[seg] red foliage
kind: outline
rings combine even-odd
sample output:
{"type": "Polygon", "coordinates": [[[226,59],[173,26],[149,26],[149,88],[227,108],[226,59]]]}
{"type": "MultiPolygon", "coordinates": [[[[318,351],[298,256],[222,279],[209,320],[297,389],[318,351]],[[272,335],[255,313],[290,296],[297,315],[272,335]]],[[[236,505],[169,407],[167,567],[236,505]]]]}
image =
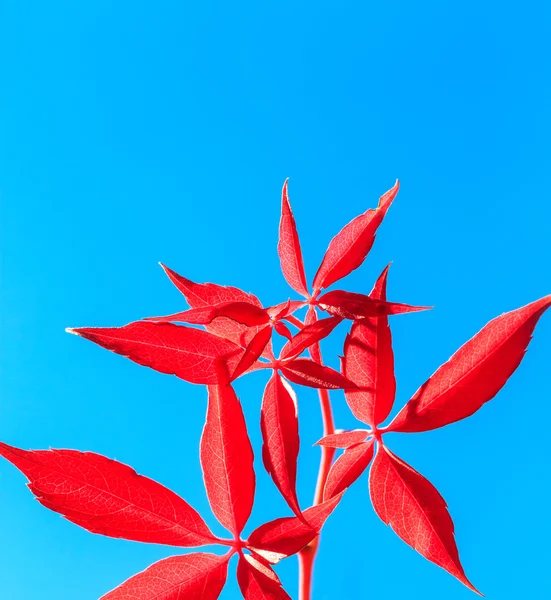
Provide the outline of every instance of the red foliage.
{"type": "Polygon", "coordinates": [[[372,502],[375,510],[381,519],[393,528],[397,535],[426,558],[445,569],[472,590],[479,593],[468,580],[460,563],[454,536],[454,527],[445,502],[436,489],[430,482],[404,462],[394,455],[384,446],[380,445],[370,473],[369,485],[372,502]]]}
{"type": "MultiPolygon", "coordinates": [[[[387,301],[387,266],[368,295],[336,290],[319,293],[360,266],[374,243],[375,235],[397,193],[398,183],[380,198],[378,207],[355,218],[332,239],[314,279],[312,292],[308,291],[301,248],[285,182],[283,189],[278,249],[284,279],[305,300],[290,300],[265,308],[255,296],[233,287],[193,282],[162,266],[191,308],[185,311],[112,328],[78,328],[69,331],[154,370],[208,386],[207,415],[200,446],[200,458],[208,500],[216,519],[231,534],[230,540],[217,537],[209,529],[201,516],[179,495],[121,463],[93,453],[70,450],[25,451],[0,442],[0,454],[24,473],[38,502],[93,533],[135,541],[184,547],[219,545],[226,548],[225,555],[198,552],[159,561],[104,596],[102,600],[216,600],[226,581],[229,558],[238,554],[237,582],[245,600],[289,599],[271,565],[299,552],[310,556],[300,564],[312,564],[321,529],[347,489],[372,464],[369,476],[370,495],[376,513],[401,539],[477,593],[463,571],[454,537],[454,526],[444,501],[432,484],[389,450],[383,437],[388,432],[422,432],[468,417],[496,395],[521,362],[539,318],[551,305],[551,295],[494,319],[452,356],[420,388],[387,427],[380,427],[393,410],[396,386],[389,316],[426,309],[387,301]],[[241,535],[254,507],[256,478],[253,451],[240,401],[230,383],[237,377],[260,368],[273,371],[264,391],[261,408],[262,456],[265,469],[294,515],[261,524],[244,540],[241,535]],[[300,448],[297,397],[289,382],[319,389],[325,433],[317,443],[323,450],[314,505],[302,511],[297,493],[297,462],[300,448]],[[320,344],[345,318],[354,321],[345,339],[341,373],[323,364],[320,344]],[[355,417],[369,428],[335,432],[326,389],[344,389],[346,401],[355,417]],[[274,332],[287,340],[278,358],[274,357],[271,341],[274,332]],[[303,322],[293,314],[308,306],[303,322]],[[333,316],[319,320],[316,307],[333,316]],[[344,452],[331,462],[337,448],[344,452]],[[175,323],[205,326],[201,329],[175,323]]],[[[302,575],[301,599],[310,587],[311,571],[302,575]]]]}

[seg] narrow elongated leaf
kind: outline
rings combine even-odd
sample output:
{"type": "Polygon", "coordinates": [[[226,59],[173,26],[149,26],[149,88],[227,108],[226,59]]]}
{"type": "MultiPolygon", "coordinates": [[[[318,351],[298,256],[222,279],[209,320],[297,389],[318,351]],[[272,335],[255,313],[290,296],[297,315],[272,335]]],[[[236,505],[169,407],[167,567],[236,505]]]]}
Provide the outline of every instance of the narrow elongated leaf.
{"type": "Polygon", "coordinates": [[[187,547],[216,543],[217,538],[213,535],[197,512],[180,497],[160,484],[136,473],[131,467],[97,454],[72,450],[51,450],[25,451],[0,442],[0,454],[18,468],[29,480],[30,490],[45,507],[61,514],[70,521],[93,533],[136,541],[187,547]]]}
{"type": "Polygon", "coordinates": [[[297,515],[301,514],[297,499],[296,486],[297,462],[299,447],[299,437],[296,396],[291,387],[280,377],[278,373],[274,372],[265,389],[262,403],[261,416],[261,427],[263,442],[263,460],[265,468],[293,512],[297,515]]]}
{"type": "Polygon", "coordinates": [[[329,367],[321,365],[309,359],[303,358],[297,358],[281,364],[281,370],[285,377],[294,383],[314,388],[331,389],[343,389],[356,386],[352,382],[342,375],[329,367]]]}
{"type": "MultiPolygon", "coordinates": [[[[262,304],[257,297],[234,287],[230,287],[209,283],[195,283],[179,275],[167,267],[161,264],[167,275],[184,297],[192,309],[218,305],[227,302],[244,302],[262,308],[262,304]]],[[[256,327],[249,327],[226,317],[218,317],[206,326],[207,330],[221,337],[228,339],[245,348],[258,331],[256,327]]]]}
{"type": "Polygon", "coordinates": [[[142,319],[145,321],[151,321],[159,323],[176,323],[199,324],[208,324],[214,319],[212,307],[203,307],[201,308],[192,309],[168,315],[149,317],[142,319]]]}
{"type": "Polygon", "coordinates": [[[239,536],[250,515],[254,499],[255,485],[255,475],[253,467],[253,452],[248,435],[241,405],[231,385],[208,386],[208,402],[207,417],[200,445],[200,457],[207,494],[213,512],[221,524],[229,530],[235,537],[239,536]]]}
{"type": "Polygon", "coordinates": [[[374,446],[373,439],[348,448],[333,464],[329,473],[324,490],[324,499],[326,500],[342,492],[356,481],[365,470],[373,458],[374,446]]]}
{"type": "Polygon", "coordinates": [[[274,564],[285,558],[298,552],[316,537],[327,519],[340,501],[343,494],[339,494],[330,499],[303,511],[303,518],[295,517],[280,518],[264,524],[253,531],[247,542],[249,547],[265,559],[274,564]]]}
{"type": "Polygon", "coordinates": [[[226,581],[229,555],[221,556],[205,553],[193,553],[183,556],[176,556],[158,561],[142,572],[132,577],[115,589],[104,596],[99,600],[218,600],[226,581]]]}
{"type": "Polygon", "coordinates": [[[291,332],[287,326],[281,321],[277,321],[279,322],[274,323],[274,328],[277,332],[280,335],[288,339],[288,340],[292,340],[293,336],[291,332]]]}
{"type": "Polygon", "coordinates": [[[385,524],[390,525],[399,537],[423,556],[446,570],[474,592],[479,593],[466,577],[459,558],[454,536],[454,526],[444,500],[433,485],[425,478],[387,449],[380,445],[370,473],[370,494],[375,511],[385,524]]]}
{"type": "MultiPolygon", "coordinates": [[[[313,360],[319,364],[323,363],[321,354],[320,343],[314,343],[308,347],[310,356],[313,360]]],[[[318,317],[315,306],[309,305],[305,320],[305,326],[310,326],[318,321],[318,317]]]]}
{"type": "Polygon", "coordinates": [[[192,309],[171,315],[159,317],[150,317],[143,320],[147,321],[164,322],[179,322],[193,324],[207,325],[217,318],[224,317],[230,319],[248,327],[257,326],[267,323],[270,318],[266,310],[252,304],[245,302],[225,302],[217,305],[192,309]]]}
{"type": "Polygon", "coordinates": [[[313,282],[314,291],[318,291],[329,286],[336,281],[346,276],[361,265],[374,243],[375,235],[399,189],[399,183],[397,180],[395,186],[382,196],[376,209],[370,209],[354,219],[341,230],[331,241],[313,282]]]}
{"type": "Polygon", "coordinates": [[[277,320],[282,318],[293,312],[291,308],[291,302],[289,298],[287,301],[266,309],[266,311],[270,318],[277,320]]]}
{"type": "Polygon", "coordinates": [[[278,578],[274,571],[266,564],[264,564],[250,555],[245,555],[240,556],[237,568],[237,579],[242,595],[245,600],[291,600],[290,596],[284,591],[278,578]]]}
{"type": "Polygon", "coordinates": [[[366,295],[338,290],[334,290],[326,293],[318,299],[318,306],[322,309],[333,315],[348,319],[355,320],[365,319],[371,317],[379,317],[383,316],[428,310],[433,307],[419,306],[415,306],[378,300],[366,295]]]}
{"type": "Polygon", "coordinates": [[[267,308],[266,310],[270,316],[275,319],[282,319],[287,317],[305,306],[307,302],[301,301],[286,300],[286,302],[267,308]]]}
{"type": "MultiPolygon", "coordinates": [[[[378,425],[387,418],[391,411],[394,402],[396,387],[391,333],[388,323],[388,316],[368,318],[354,323],[344,345],[344,357],[342,361],[342,372],[347,378],[356,383],[359,389],[345,391],[346,401],[357,419],[374,426],[378,425]]],[[[371,294],[373,299],[386,301],[386,288],[388,269],[388,265],[377,281],[371,294]]]]}
{"type": "Polygon", "coordinates": [[[492,399],[503,386],[521,362],[531,338],[534,329],[540,317],[551,305],[551,295],[516,310],[503,314],[489,322],[485,327],[463,346],[423,384],[389,426],[389,431],[416,432],[435,429],[467,417],[475,412],[486,402],[492,399]]]}
{"type": "Polygon", "coordinates": [[[308,293],[301,249],[295,221],[291,208],[288,196],[288,180],[286,180],[283,187],[282,194],[282,202],[281,217],[279,229],[278,251],[282,272],[289,285],[296,291],[304,297],[308,297],[308,293]]]}
{"type": "Polygon", "coordinates": [[[299,356],[301,353],[312,345],[327,337],[342,320],[340,317],[329,317],[329,318],[318,320],[306,326],[293,337],[293,339],[284,346],[281,352],[281,359],[287,359],[299,356]]]}
{"type": "Polygon", "coordinates": [[[258,331],[245,350],[240,360],[231,377],[232,382],[234,380],[247,371],[258,359],[263,353],[268,343],[271,339],[272,331],[271,326],[268,325],[258,331]]]}
{"type": "Polygon", "coordinates": [[[325,436],[318,441],[315,445],[319,445],[334,448],[347,448],[365,441],[369,434],[368,430],[357,429],[357,430],[339,432],[325,436]]]}
{"type": "Polygon", "coordinates": [[[229,371],[233,371],[239,360],[242,353],[241,348],[232,342],[205,331],[167,323],[158,323],[143,321],[131,323],[125,326],[116,328],[86,328],[68,329],[68,331],[91,341],[111,351],[124,356],[137,363],[163,373],[174,375],[191,383],[210,384],[217,382],[216,365],[221,362],[227,364],[229,371]]]}
{"type": "Polygon", "coordinates": [[[210,283],[196,283],[180,275],[161,263],[161,266],[171,281],[182,294],[191,308],[198,308],[215,305],[226,302],[246,302],[260,307],[262,306],[257,297],[252,294],[243,291],[237,288],[210,283]]]}

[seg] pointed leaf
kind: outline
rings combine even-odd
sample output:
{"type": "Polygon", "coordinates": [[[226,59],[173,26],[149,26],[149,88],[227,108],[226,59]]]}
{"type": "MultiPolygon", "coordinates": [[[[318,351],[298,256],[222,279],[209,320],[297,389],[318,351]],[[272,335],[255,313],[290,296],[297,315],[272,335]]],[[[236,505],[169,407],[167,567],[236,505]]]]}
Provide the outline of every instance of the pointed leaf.
{"type": "Polygon", "coordinates": [[[383,195],[379,200],[378,206],[375,210],[370,209],[354,219],[339,232],[331,241],[314,280],[313,285],[315,292],[328,287],[336,281],[346,276],[361,265],[373,245],[376,232],[398,191],[400,182],[396,181],[394,187],[383,195]]]}
{"type": "MultiPolygon", "coordinates": [[[[319,343],[314,343],[308,348],[310,356],[313,360],[319,364],[323,364],[321,355],[321,351],[319,343]]],[[[318,316],[314,305],[310,305],[307,312],[305,320],[305,326],[310,326],[318,321],[318,316]]]]}
{"type": "Polygon", "coordinates": [[[274,323],[274,328],[277,332],[280,335],[288,339],[288,340],[292,340],[293,336],[291,332],[287,326],[283,323],[283,322],[279,321],[274,323]]]}
{"type": "Polygon", "coordinates": [[[324,499],[329,499],[343,491],[355,482],[358,478],[365,470],[373,458],[374,445],[373,440],[367,441],[348,448],[333,464],[329,473],[324,490],[324,499]]]}
{"type": "Polygon", "coordinates": [[[282,319],[287,317],[305,306],[307,304],[303,301],[293,301],[289,299],[285,302],[268,308],[266,310],[270,317],[274,319],[282,319]]]}
{"type": "MultiPolygon", "coordinates": [[[[192,309],[213,306],[226,302],[244,302],[262,308],[262,304],[257,297],[234,287],[221,286],[216,284],[208,283],[199,284],[191,281],[179,275],[167,267],[161,264],[167,275],[184,297],[192,309]]],[[[258,331],[256,327],[249,327],[226,317],[218,317],[205,327],[208,331],[224,338],[228,339],[245,348],[258,331]]]]}
{"type": "Polygon", "coordinates": [[[237,569],[237,579],[242,594],[245,600],[291,600],[290,596],[282,589],[280,580],[272,569],[266,564],[264,564],[251,555],[244,554],[240,556],[237,569]]]}
{"type": "Polygon", "coordinates": [[[281,217],[279,231],[278,252],[280,260],[282,272],[289,285],[296,291],[304,297],[308,297],[308,293],[300,244],[295,221],[288,198],[288,180],[286,180],[283,187],[282,196],[282,204],[281,217]]]}
{"type": "Polygon", "coordinates": [[[318,305],[321,309],[326,311],[331,314],[342,318],[354,320],[365,319],[371,317],[381,317],[383,316],[428,310],[433,307],[421,306],[415,306],[378,300],[366,295],[339,290],[334,290],[325,294],[319,298],[318,305]]]}
{"type": "Polygon", "coordinates": [[[248,547],[270,562],[275,564],[281,560],[298,552],[318,535],[326,520],[340,501],[343,494],[339,494],[330,499],[303,511],[303,519],[296,517],[280,518],[265,524],[253,531],[248,540],[248,547]]]}
{"type": "Polygon", "coordinates": [[[161,266],[169,278],[176,287],[183,295],[191,308],[198,308],[217,305],[226,302],[244,302],[253,304],[259,307],[262,306],[259,300],[253,294],[247,293],[237,288],[208,283],[196,283],[180,275],[161,263],[161,266]]]}
{"type": "Polygon", "coordinates": [[[250,368],[261,356],[268,343],[271,339],[272,331],[271,326],[267,326],[258,331],[245,350],[240,360],[231,377],[231,381],[236,379],[250,368]]]}
{"type": "Polygon", "coordinates": [[[144,571],[132,577],[115,589],[104,596],[99,600],[218,600],[226,581],[229,555],[221,556],[205,553],[193,553],[183,556],[175,556],[156,562],[144,571]]]}
{"type": "Polygon", "coordinates": [[[232,302],[225,304],[219,305],[213,309],[214,313],[214,317],[226,317],[249,327],[256,326],[261,326],[269,322],[270,318],[266,310],[248,302],[232,302]]]}
{"type": "Polygon", "coordinates": [[[29,480],[30,490],[45,507],[61,514],[70,521],[93,533],[130,540],[186,547],[216,543],[216,539],[197,512],[180,497],[160,484],[136,473],[131,467],[94,453],[71,450],[51,450],[25,451],[0,442],[0,454],[20,470],[29,480]]]}
{"type": "Polygon", "coordinates": [[[459,558],[454,536],[454,526],[444,500],[433,485],[425,478],[380,444],[370,474],[370,495],[375,510],[384,523],[390,526],[400,538],[426,558],[446,570],[474,592],[479,593],[466,577],[459,558]]]}
{"type": "Polygon", "coordinates": [[[115,328],[86,328],[68,329],[68,331],[91,341],[111,351],[124,356],[137,363],[163,373],[174,375],[191,383],[210,384],[217,382],[216,365],[220,362],[226,363],[232,372],[239,360],[242,353],[241,348],[232,342],[202,330],[165,323],[158,323],[142,321],[115,328]]]}
{"type": "Polygon", "coordinates": [[[207,418],[201,439],[200,456],[207,495],[213,512],[220,523],[236,537],[240,534],[250,515],[254,499],[255,485],[255,475],[253,465],[253,452],[248,435],[241,405],[231,385],[210,385],[208,389],[208,403],[207,418]]]}
{"type": "Polygon", "coordinates": [[[356,386],[352,382],[342,375],[329,367],[321,365],[309,359],[303,358],[297,358],[288,362],[284,362],[280,366],[282,372],[285,377],[294,383],[314,388],[331,389],[343,389],[356,386]]]}
{"type": "MultiPolygon", "coordinates": [[[[356,418],[375,427],[386,419],[392,410],[396,389],[391,333],[388,323],[388,317],[373,317],[354,322],[350,333],[346,338],[344,348],[344,357],[342,361],[342,373],[362,389],[346,390],[345,395],[347,403],[356,418]]],[[[386,286],[388,270],[388,265],[376,283],[371,295],[375,299],[386,301],[386,286]]]]}
{"type": "Polygon", "coordinates": [[[315,445],[318,445],[333,448],[349,448],[349,447],[360,443],[366,440],[370,432],[367,430],[356,429],[358,430],[344,431],[338,432],[325,436],[318,441],[315,445]]]}
{"type": "Polygon", "coordinates": [[[301,353],[312,345],[327,337],[342,320],[340,317],[329,317],[329,318],[318,320],[306,326],[293,337],[293,339],[284,346],[281,352],[281,359],[287,359],[299,356],[301,353]]]}
{"type": "Polygon", "coordinates": [[[176,323],[199,324],[208,324],[213,320],[214,316],[212,315],[213,311],[212,307],[207,306],[207,307],[192,309],[168,315],[149,317],[144,318],[143,321],[150,321],[160,323],[176,323]]]}
{"type": "Polygon", "coordinates": [[[230,319],[236,322],[249,327],[262,325],[267,323],[270,319],[269,315],[264,309],[247,302],[225,302],[216,305],[192,309],[171,315],[160,317],[149,317],[143,320],[149,321],[162,322],[180,322],[192,324],[209,325],[215,318],[224,317],[230,319]]]}
{"type": "Polygon", "coordinates": [[[278,373],[274,372],[265,389],[262,403],[261,416],[261,427],[263,442],[263,459],[265,468],[293,512],[298,515],[302,514],[297,501],[296,487],[297,461],[299,449],[299,438],[296,396],[290,385],[281,378],[278,373]]]}
{"type": "Polygon", "coordinates": [[[434,429],[470,416],[496,395],[519,365],[525,353],[535,327],[540,317],[551,305],[551,295],[516,310],[503,314],[489,322],[485,327],[463,346],[423,384],[390,425],[388,430],[406,432],[416,432],[434,429]]]}

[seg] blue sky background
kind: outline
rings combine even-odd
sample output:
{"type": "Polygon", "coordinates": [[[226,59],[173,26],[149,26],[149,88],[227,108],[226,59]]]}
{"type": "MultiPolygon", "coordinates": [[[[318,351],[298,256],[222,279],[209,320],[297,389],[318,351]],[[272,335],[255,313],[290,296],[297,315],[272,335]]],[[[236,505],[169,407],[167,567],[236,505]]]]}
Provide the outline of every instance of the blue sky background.
{"type": "MultiPolygon", "coordinates": [[[[291,2],[63,2],[3,1],[0,8],[0,160],[1,318],[0,439],[25,448],[65,447],[96,451],[124,462],[182,494],[221,533],[208,509],[197,453],[206,404],[205,389],[141,367],[63,332],[66,326],[121,325],[141,317],[183,310],[186,305],[156,263],[162,261],[193,280],[232,284],[256,293],[267,305],[288,298],[290,291],[280,273],[276,247],[281,185],[287,176],[310,280],[331,237],[349,220],[366,209],[399,177],[403,185],[365,265],[345,281],[349,290],[365,292],[390,259],[389,299],[437,306],[432,312],[393,318],[398,390],[396,410],[453,351],[493,317],[551,292],[551,214],[547,177],[550,155],[550,8],[547,2],[291,2]]],[[[551,316],[543,317],[525,361],[499,396],[468,421],[426,434],[388,436],[389,446],[437,486],[449,504],[466,573],[490,599],[544,598],[548,585],[550,524],[548,520],[551,316]]],[[[94,600],[154,561],[179,550],[93,536],[42,508],[25,488],[24,477],[4,461],[0,465],[0,573],[2,596],[14,600],[94,600]]],[[[365,474],[347,494],[325,529],[316,569],[314,598],[465,599],[474,596],[450,576],[418,556],[377,519],[370,506],[365,474]]],[[[299,389],[302,445],[299,495],[304,506],[310,503],[316,476],[321,425],[315,392],[299,389]]],[[[237,383],[258,457],[260,448],[258,419],[265,374],[256,374],[237,383]]],[[[258,463],[258,500],[248,529],[288,512],[258,463]]],[[[290,558],[277,569],[290,595],[296,597],[296,560],[290,558]]],[[[336,421],[343,428],[356,426],[339,393],[334,398],[336,421]]],[[[328,363],[337,367],[343,331],[324,348],[328,363]]],[[[223,599],[239,598],[232,570],[223,599]]]]}

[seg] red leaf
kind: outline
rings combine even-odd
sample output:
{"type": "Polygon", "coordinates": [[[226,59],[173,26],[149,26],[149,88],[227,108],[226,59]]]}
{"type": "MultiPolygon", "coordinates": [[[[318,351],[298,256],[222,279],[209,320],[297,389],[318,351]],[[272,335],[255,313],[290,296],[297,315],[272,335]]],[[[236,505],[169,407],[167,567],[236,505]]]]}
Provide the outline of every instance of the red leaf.
{"type": "Polygon", "coordinates": [[[261,426],[263,442],[263,459],[265,467],[279,490],[293,512],[298,515],[302,514],[297,501],[296,486],[297,461],[299,449],[299,437],[296,396],[291,387],[275,371],[266,386],[262,402],[261,419],[261,426]]]}
{"type": "Polygon", "coordinates": [[[251,555],[242,554],[239,558],[237,570],[237,579],[242,594],[245,600],[291,600],[290,596],[282,589],[280,580],[275,573],[268,565],[261,562],[251,555]]]}
{"type": "Polygon", "coordinates": [[[18,468],[29,480],[30,490],[45,507],[61,514],[70,521],[93,533],[136,541],[187,547],[215,543],[217,539],[210,531],[198,513],[178,495],[156,482],[138,474],[130,467],[97,454],[72,450],[51,450],[25,451],[0,442],[0,454],[18,468]]]}
{"type": "MultiPolygon", "coordinates": [[[[342,361],[342,373],[362,389],[346,390],[345,395],[348,405],[356,418],[373,426],[377,426],[389,416],[394,402],[396,387],[391,333],[388,323],[388,317],[373,317],[354,322],[350,333],[346,338],[344,348],[344,357],[342,361]]],[[[386,285],[389,265],[385,269],[377,281],[371,295],[375,299],[386,301],[386,285]]]]}
{"type": "Polygon", "coordinates": [[[253,452],[248,435],[241,405],[231,385],[208,386],[208,404],[207,417],[200,444],[200,457],[207,494],[213,512],[221,524],[237,538],[241,532],[249,517],[253,506],[255,487],[255,475],[253,465],[253,452]]]}
{"type": "Polygon", "coordinates": [[[283,322],[279,321],[274,323],[274,328],[277,332],[280,335],[287,338],[288,340],[292,340],[293,336],[291,332],[287,326],[286,326],[283,322]]]}
{"type": "MultiPolygon", "coordinates": [[[[257,297],[234,287],[230,287],[209,283],[197,284],[179,275],[167,267],[161,264],[169,278],[184,296],[192,309],[213,306],[226,302],[244,302],[262,308],[262,304],[257,297]]],[[[247,326],[225,317],[219,317],[205,327],[208,331],[224,338],[228,339],[245,348],[257,332],[257,328],[248,328],[247,326]]]]}
{"type": "Polygon", "coordinates": [[[212,307],[203,307],[201,308],[191,309],[173,314],[161,316],[147,317],[142,320],[145,321],[150,321],[160,323],[176,323],[199,324],[208,324],[213,320],[212,311],[212,307]]]}
{"type": "Polygon", "coordinates": [[[354,219],[341,230],[331,241],[313,283],[315,293],[323,288],[327,288],[336,281],[346,276],[361,265],[373,245],[376,232],[398,191],[399,187],[398,180],[393,188],[384,194],[379,200],[378,206],[375,210],[370,209],[354,219]]]}
{"type": "Polygon", "coordinates": [[[496,395],[521,362],[537,322],[546,309],[551,306],[551,295],[516,310],[503,314],[489,322],[485,327],[463,346],[423,384],[390,425],[388,430],[406,432],[416,432],[434,429],[468,417],[496,395]]]}
{"type": "Polygon", "coordinates": [[[283,187],[282,196],[282,207],[279,231],[278,251],[282,272],[286,280],[291,287],[300,294],[305,297],[309,296],[307,288],[302,255],[295,221],[288,198],[288,180],[286,180],[283,187]]]}
{"type": "Polygon", "coordinates": [[[355,387],[355,385],[342,375],[329,367],[321,365],[309,359],[303,358],[297,358],[281,364],[281,370],[285,377],[294,383],[314,388],[333,389],[345,389],[348,387],[355,387]]]}
{"type": "Polygon", "coordinates": [[[473,591],[479,593],[467,579],[460,561],[454,537],[454,526],[444,500],[433,485],[425,478],[380,444],[370,474],[370,493],[375,511],[385,524],[390,525],[399,537],[423,556],[446,570],[473,591]]]}
{"type": "Polygon", "coordinates": [[[326,520],[340,501],[342,493],[328,500],[303,511],[303,519],[296,517],[290,517],[280,518],[264,524],[253,531],[247,542],[248,547],[270,562],[275,563],[298,552],[318,535],[326,520]]]}
{"type": "Polygon", "coordinates": [[[272,331],[271,326],[268,325],[262,329],[261,328],[251,341],[242,356],[231,377],[232,381],[236,379],[250,368],[258,359],[262,354],[268,343],[271,339],[272,331]]]}
{"type": "Polygon", "coordinates": [[[371,317],[381,317],[383,316],[428,310],[433,307],[419,306],[415,306],[378,300],[366,295],[339,290],[335,290],[325,294],[319,298],[318,305],[321,309],[339,317],[354,320],[365,319],[371,317]]]}
{"type": "Polygon", "coordinates": [[[161,266],[171,281],[183,295],[191,308],[198,308],[215,305],[225,302],[246,302],[261,307],[261,303],[253,294],[247,293],[237,288],[208,283],[197,283],[185,278],[161,263],[161,266]]]}
{"type": "Polygon", "coordinates": [[[374,445],[373,440],[350,447],[333,463],[326,482],[324,490],[324,499],[328,499],[343,491],[355,482],[358,478],[365,470],[373,457],[374,445]]]}
{"type": "Polygon", "coordinates": [[[293,313],[307,305],[307,303],[303,301],[297,301],[287,300],[286,302],[267,308],[266,310],[270,316],[275,319],[281,319],[286,318],[293,313]]]}
{"type": "Polygon", "coordinates": [[[229,555],[221,556],[205,553],[195,553],[182,556],[175,556],[157,562],[142,572],[132,577],[115,589],[104,596],[99,600],[215,600],[219,598],[226,581],[229,555]]]}
{"type": "MultiPolygon", "coordinates": [[[[313,343],[309,348],[309,353],[312,359],[319,364],[323,363],[321,355],[321,352],[319,343],[313,343]]],[[[308,326],[312,325],[318,321],[318,316],[315,307],[312,305],[310,305],[307,312],[305,320],[305,325],[308,326]]]]}
{"type": "Polygon", "coordinates": [[[306,326],[294,336],[290,342],[286,343],[281,352],[281,359],[287,359],[298,356],[305,350],[314,344],[327,337],[342,320],[340,317],[329,317],[329,318],[318,320],[306,326]]]}
{"type": "Polygon", "coordinates": [[[315,445],[318,445],[333,448],[349,448],[349,447],[365,441],[369,434],[368,430],[357,429],[357,430],[339,432],[325,436],[318,441],[315,445]]]}
{"type": "Polygon", "coordinates": [[[192,309],[171,315],[159,317],[150,317],[143,320],[147,321],[164,322],[180,322],[194,324],[206,325],[211,324],[214,319],[224,317],[246,326],[250,327],[265,324],[270,320],[268,313],[262,308],[246,302],[225,302],[217,305],[192,309]]]}
{"type": "Polygon", "coordinates": [[[68,329],[67,331],[85,338],[111,351],[124,356],[137,363],[163,373],[175,375],[191,383],[210,384],[217,383],[216,364],[224,361],[232,372],[238,362],[242,351],[240,347],[228,340],[216,336],[208,332],[197,329],[165,323],[157,323],[141,321],[117,328],[88,328],[68,329]]]}

